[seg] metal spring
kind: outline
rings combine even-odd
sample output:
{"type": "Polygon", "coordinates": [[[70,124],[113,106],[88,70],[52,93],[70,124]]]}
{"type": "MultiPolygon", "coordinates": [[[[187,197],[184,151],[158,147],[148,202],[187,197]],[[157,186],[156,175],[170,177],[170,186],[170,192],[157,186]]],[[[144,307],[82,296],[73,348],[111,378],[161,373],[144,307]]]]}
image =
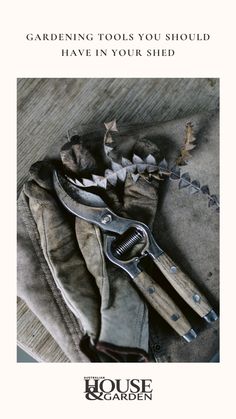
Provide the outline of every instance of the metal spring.
{"type": "Polygon", "coordinates": [[[127,230],[127,231],[124,235],[119,237],[118,239],[113,242],[113,249],[112,249],[116,257],[120,257],[127,253],[133,246],[143,239],[143,235],[142,231],[137,229],[138,228],[134,228],[127,230]]]}

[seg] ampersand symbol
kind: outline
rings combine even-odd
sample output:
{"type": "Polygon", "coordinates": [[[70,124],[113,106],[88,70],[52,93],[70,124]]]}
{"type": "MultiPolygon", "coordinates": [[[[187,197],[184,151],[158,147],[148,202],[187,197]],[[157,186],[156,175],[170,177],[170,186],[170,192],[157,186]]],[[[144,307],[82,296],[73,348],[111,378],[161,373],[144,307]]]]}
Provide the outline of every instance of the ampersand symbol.
{"type": "Polygon", "coordinates": [[[104,393],[100,392],[88,391],[85,395],[85,397],[89,400],[102,400],[102,394],[104,393]],[[92,399],[91,397],[92,395],[92,399]]]}

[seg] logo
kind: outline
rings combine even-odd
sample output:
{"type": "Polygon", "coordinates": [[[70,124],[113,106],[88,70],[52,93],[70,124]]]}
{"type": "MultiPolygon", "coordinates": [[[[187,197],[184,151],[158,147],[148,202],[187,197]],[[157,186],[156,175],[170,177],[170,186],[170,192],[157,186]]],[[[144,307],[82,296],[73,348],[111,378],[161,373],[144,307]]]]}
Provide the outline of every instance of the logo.
{"type": "Polygon", "coordinates": [[[152,392],[153,392],[151,379],[139,379],[135,378],[131,379],[113,379],[102,377],[84,377],[85,385],[85,398],[90,401],[99,400],[152,400],[152,392]]]}

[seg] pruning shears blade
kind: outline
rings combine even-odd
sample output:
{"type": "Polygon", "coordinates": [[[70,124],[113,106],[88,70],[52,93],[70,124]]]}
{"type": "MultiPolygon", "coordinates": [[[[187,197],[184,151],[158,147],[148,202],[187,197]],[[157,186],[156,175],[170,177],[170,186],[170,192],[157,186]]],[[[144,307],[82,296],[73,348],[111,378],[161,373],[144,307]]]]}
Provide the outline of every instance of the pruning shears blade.
{"type": "Polygon", "coordinates": [[[80,188],[71,181],[67,177],[63,175],[58,171],[54,169],[53,174],[53,182],[55,190],[60,199],[62,196],[62,192],[63,190],[72,198],[76,201],[86,206],[101,208],[107,207],[107,205],[99,195],[87,191],[87,190],[80,188]]]}
{"type": "Polygon", "coordinates": [[[68,211],[74,215],[100,227],[104,231],[114,232],[118,234],[122,234],[127,229],[129,225],[134,223],[134,221],[119,217],[111,211],[101,197],[97,195],[80,188],[81,187],[75,185],[57,171],[54,169],[53,176],[53,181],[54,189],[59,200],[68,211]]]}

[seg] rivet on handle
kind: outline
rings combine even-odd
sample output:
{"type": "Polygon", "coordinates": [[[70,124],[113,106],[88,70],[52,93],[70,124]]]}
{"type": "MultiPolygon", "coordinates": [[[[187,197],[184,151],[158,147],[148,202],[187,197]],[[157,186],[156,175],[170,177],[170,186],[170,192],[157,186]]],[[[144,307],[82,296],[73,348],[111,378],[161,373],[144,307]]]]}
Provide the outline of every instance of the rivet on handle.
{"type": "Polygon", "coordinates": [[[171,317],[171,318],[173,321],[177,321],[180,317],[180,315],[178,314],[173,314],[171,317]]]}
{"type": "Polygon", "coordinates": [[[153,294],[155,292],[155,288],[153,287],[149,287],[147,290],[149,294],[153,294]]]}
{"type": "Polygon", "coordinates": [[[193,297],[192,296],[194,302],[199,303],[200,303],[201,299],[201,298],[198,294],[194,294],[193,297]]]}

